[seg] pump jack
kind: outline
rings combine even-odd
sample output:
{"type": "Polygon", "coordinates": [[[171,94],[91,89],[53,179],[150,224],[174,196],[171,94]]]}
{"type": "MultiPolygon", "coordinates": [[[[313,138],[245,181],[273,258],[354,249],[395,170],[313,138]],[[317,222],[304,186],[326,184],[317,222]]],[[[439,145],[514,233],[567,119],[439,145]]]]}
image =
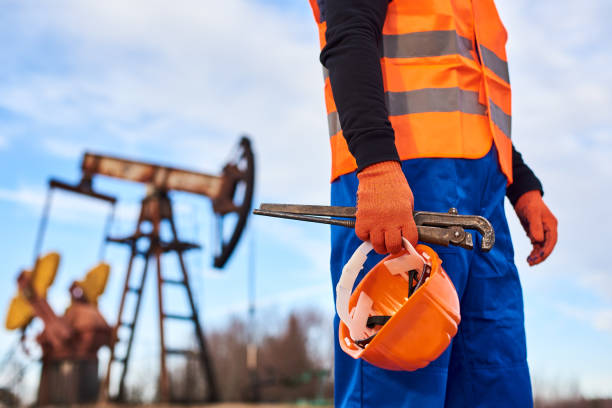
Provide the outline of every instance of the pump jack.
{"type": "Polygon", "coordinates": [[[223,267],[236,247],[250,211],[254,184],[254,158],[249,139],[244,136],[240,141],[235,157],[224,166],[220,175],[213,175],[137,161],[90,153],[84,155],[81,166],[82,178],[76,186],[52,179],[53,186],[93,196],[102,195],[93,189],[93,177],[103,176],[146,184],[147,193],[143,200],[135,232],[127,237],[107,237],[107,241],[125,245],[131,250],[116,323],[113,333],[113,345],[106,375],[101,385],[99,400],[125,400],[125,380],[149,262],[154,261],[156,265],[159,315],[160,361],[159,394],[163,403],[173,399],[166,361],[167,355],[193,356],[193,351],[166,348],[163,322],[170,319],[187,321],[193,324],[199,352],[199,361],[206,381],[208,402],[218,400],[216,381],[204,335],[189,283],[187,269],[183,256],[184,251],[199,248],[199,244],[182,241],[178,238],[169,191],[180,191],[205,196],[212,200],[212,207],[219,223],[219,233],[216,252],[213,265],[217,268],[223,267]],[[163,285],[184,287],[190,310],[189,315],[177,315],[164,312],[163,285]],[[180,266],[181,278],[176,280],[169,279],[162,274],[162,255],[170,252],[176,253],[180,266]],[[238,215],[232,233],[224,240],[222,221],[229,214],[238,215]],[[140,256],[144,258],[144,266],[134,285],[133,272],[134,259],[140,256]],[[169,224],[172,237],[170,241],[163,241],[160,235],[160,228],[164,221],[169,224]],[[119,382],[117,394],[111,395],[110,388],[111,376],[118,368],[119,382]],[[127,296],[135,296],[135,305],[132,314],[124,314],[127,296]],[[125,343],[125,354],[118,355],[116,344],[125,343]],[[119,336],[119,329],[128,333],[125,339],[119,336]]]}

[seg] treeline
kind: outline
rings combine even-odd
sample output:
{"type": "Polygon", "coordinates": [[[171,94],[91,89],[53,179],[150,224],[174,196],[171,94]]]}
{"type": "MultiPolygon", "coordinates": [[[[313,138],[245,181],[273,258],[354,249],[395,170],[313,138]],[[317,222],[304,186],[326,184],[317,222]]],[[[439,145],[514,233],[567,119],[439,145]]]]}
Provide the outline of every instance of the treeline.
{"type": "MultiPolygon", "coordinates": [[[[223,327],[207,332],[207,342],[212,360],[218,390],[221,401],[242,402],[306,402],[331,405],[333,397],[333,341],[333,329],[330,316],[316,310],[296,310],[286,315],[280,315],[272,309],[266,312],[259,312],[257,323],[249,325],[247,318],[235,316],[223,327]]],[[[534,383],[535,408],[612,408],[612,399],[588,399],[583,396],[576,381],[571,382],[545,381],[539,379],[534,383]]],[[[206,395],[205,383],[195,354],[185,363],[184,359],[171,366],[170,378],[172,383],[173,396],[175,400],[195,401],[202,400],[206,395]]],[[[132,383],[128,393],[132,403],[152,399],[145,396],[143,383],[137,384],[132,383]]],[[[152,379],[142,377],[148,382],[152,379]]]]}
{"type": "MultiPolygon", "coordinates": [[[[284,317],[280,318],[273,312],[260,318],[254,326],[249,324],[244,318],[233,317],[225,327],[207,333],[207,341],[212,359],[216,382],[221,401],[276,402],[287,402],[306,401],[316,403],[323,403],[331,401],[333,393],[333,382],[331,370],[333,364],[331,319],[314,310],[297,310],[284,317]]],[[[196,354],[188,362],[174,367],[171,373],[171,377],[174,399],[190,401],[201,399],[207,394],[196,354]]]]}

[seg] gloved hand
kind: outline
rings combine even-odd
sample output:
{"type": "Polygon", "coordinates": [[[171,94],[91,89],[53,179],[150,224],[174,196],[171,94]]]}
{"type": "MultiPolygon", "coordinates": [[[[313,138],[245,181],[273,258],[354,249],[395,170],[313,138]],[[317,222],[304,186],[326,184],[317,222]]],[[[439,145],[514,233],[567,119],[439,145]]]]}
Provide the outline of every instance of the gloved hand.
{"type": "Polygon", "coordinates": [[[358,237],[364,241],[369,240],[372,244],[375,251],[380,254],[395,253],[400,251],[402,247],[402,235],[415,246],[418,239],[418,233],[413,217],[414,197],[399,163],[394,161],[385,161],[368,166],[358,173],[359,184],[357,194],[357,207],[355,231],[358,237]]]}
{"type": "Polygon", "coordinates": [[[514,206],[516,212],[523,227],[531,241],[533,249],[527,260],[530,266],[538,264],[545,260],[551,253],[557,241],[557,220],[544,202],[540,191],[535,190],[524,193],[517,201],[514,206]]]}

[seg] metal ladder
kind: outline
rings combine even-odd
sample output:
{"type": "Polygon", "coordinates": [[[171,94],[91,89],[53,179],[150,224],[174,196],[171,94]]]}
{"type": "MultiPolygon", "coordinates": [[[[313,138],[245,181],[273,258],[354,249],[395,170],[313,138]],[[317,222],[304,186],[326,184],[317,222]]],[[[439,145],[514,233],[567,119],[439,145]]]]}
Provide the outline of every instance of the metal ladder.
{"type": "Polygon", "coordinates": [[[218,401],[217,385],[206,343],[189,283],[188,274],[182,252],[199,248],[199,245],[179,240],[172,213],[171,203],[167,193],[157,191],[147,196],[143,201],[135,233],[125,238],[108,238],[108,241],[129,246],[131,251],[114,334],[114,339],[106,375],[101,387],[100,401],[125,401],[125,380],[147,274],[152,259],[156,263],[159,315],[160,361],[159,392],[161,402],[168,402],[177,398],[172,393],[168,375],[167,362],[167,355],[181,355],[187,357],[198,356],[201,368],[205,378],[207,389],[207,401],[211,402],[218,401]],[[179,320],[191,322],[194,328],[199,352],[195,354],[193,350],[167,348],[165,340],[165,320],[179,320]],[[163,299],[163,285],[179,286],[184,288],[191,314],[183,315],[169,313],[165,311],[163,299]],[[181,274],[181,279],[168,279],[163,276],[161,262],[163,254],[174,251],[178,258],[181,274]],[[144,257],[144,266],[135,286],[130,286],[132,272],[134,268],[134,259],[139,256],[144,257]],[[114,364],[120,366],[119,388],[117,394],[110,396],[110,382],[114,364]],[[168,221],[173,236],[170,242],[163,242],[160,237],[160,228],[163,221],[168,221]],[[131,319],[124,316],[127,295],[136,297],[131,319]],[[125,343],[125,355],[119,356],[116,351],[118,343],[125,343]],[[143,239],[147,241],[146,250],[139,250],[138,242],[143,239]],[[143,232],[143,223],[151,223],[152,232],[143,232]],[[119,338],[119,328],[124,333],[128,333],[127,337],[119,338]]]}

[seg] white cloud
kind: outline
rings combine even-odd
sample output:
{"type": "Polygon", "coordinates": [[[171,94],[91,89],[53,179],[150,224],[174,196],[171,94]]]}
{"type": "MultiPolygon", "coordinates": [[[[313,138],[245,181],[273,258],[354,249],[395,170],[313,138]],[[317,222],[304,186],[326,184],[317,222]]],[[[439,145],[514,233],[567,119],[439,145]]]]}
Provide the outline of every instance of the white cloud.
{"type": "Polygon", "coordinates": [[[598,331],[603,332],[607,332],[608,334],[612,334],[612,307],[608,308],[599,308],[587,307],[565,304],[558,304],[557,309],[562,313],[567,316],[586,323],[598,331]]]}
{"type": "MultiPolygon", "coordinates": [[[[109,212],[110,207],[108,204],[93,200],[70,193],[63,193],[58,190],[53,190],[50,216],[59,221],[73,223],[86,223],[90,221],[94,222],[101,219],[104,219],[109,212]]],[[[35,188],[27,186],[20,186],[15,189],[0,189],[0,201],[10,202],[26,209],[36,216],[40,214],[46,200],[47,192],[41,188],[35,188]]],[[[140,207],[134,203],[126,204],[121,203],[115,213],[115,219],[122,221],[127,221],[132,222],[137,216],[140,207]]]]}
{"type": "Polygon", "coordinates": [[[35,189],[22,186],[14,190],[0,189],[0,200],[12,202],[16,204],[24,205],[32,207],[40,207],[44,201],[45,194],[42,189],[35,189]]]}
{"type": "Polygon", "coordinates": [[[606,300],[612,303],[612,274],[609,270],[601,269],[589,269],[588,272],[580,276],[579,281],[581,286],[600,295],[601,298],[606,300]]]}
{"type": "Polygon", "coordinates": [[[3,150],[7,148],[9,144],[9,140],[7,136],[3,135],[0,135],[0,150],[3,150]]]}
{"type": "MultiPolygon", "coordinates": [[[[600,255],[608,250],[604,231],[612,229],[612,219],[608,216],[605,204],[612,199],[611,191],[606,188],[612,175],[612,137],[612,118],[607,109],[612,103],[612,72],[606,68],[612,61],[609,45],[598,39],[609,37],[612,33],[604,17],[612,12],[611,4],[603,0],[595,0],[586,5],[570,2],[541,2],[498,0],[498,8],[509,32],[509,50],[510,72],[513,84],[513,135],[516,146],[544,184],[545,200],[559,220],[559,243],[549,260],[533,270],[524,268],[523,259],[530,249],[518,224],[512,220],[519,268],[524,269],[527,283],[531,280],[543,285],[546,279],[574,274],[587,268],[598,268],[600,255]]],[[[589,290],[596,291],[597,287],[591,286],[589,290]]]]}
{"type": "Polygon", "coordinates": [[[220,5],[203,5],[196,1],[174,4],[142,1],[128,5],[118,1],[104,3],[65,1],[65,7],[22,7],[17,20],[33,33],[27,39],[36,44],[50,32],[70,47],[59,59],[71,68],[69,72],[52,70],[20,75],[18,79],[0,85],[0,105],[8,110],[30,118],[39,125],[64,128],[80,128],[95,122],[98,132],[94,135],[63,136],[63,140],[51,139],[44,144],[48,151],[63,158],[73,157],[81,147],[93,144],[106,151],[141,151],[149,145],[166,145],[166,160],[198,165],[205,160],[217,163],[239,134],[246,131],[252,135],[258,156],[260,195],[319,203],[326,200],[329,166],[328,145],[315,24],[310,19],[288,16],[275,9],[244,0],[229,0],[220,5]]]}
{"type": "Polygon", "coordinates": [[[57,157],[74,160],[78,158],[86,149],[86,145],[83,143],[76,143],[72,141],[69,141],[58,138],[46,138],[42,140],[42,145],[43,149],[52,155],[57,157]]]}
{"type": "MultiPolygon", "coordinates": [[[[95,222],[106,217],[110,211],[110,205],[105,202],[98,201],[94,199],[58,189],[54,189],[51,198],[51,209],[50,216],[57,221],[82,224],[90,221],[95,222]]],[[[0,189],[0,201],[10,202],[26,209],[36,216],[40,215],[48,193],[41,188],[36,188],[28,186],[20,186],[14,189],[0,189]]],[[[132,227],[139,214],[141,206],[139,202],[129,201],[123,202],[119,201],[114,212],[114,220],[123,227],[127,226],[132,227]]],[[[181,200],[173,205],[173,212],[177,220],[186,217],[192,219],[194,210],[193,206],[181,200]]]]}
{"type": "Polygon", "coordinates": [[[538,161],[541,171],[565,175],[582,163],[578,160],[559,168],[560,161],[598,152],[612,153],[612,140],[601,136],[602,131],[607,134],[612,126],[612,119],[607,108],[612,101],[612,73],[605,67],[612,63],[608,44],[598,39],[609,37],[612,33],[604,17],[612,12],[609,2],[598,0],[590,2],[587,7],[570,2],[561,3],[548,1],[535,3],[523,0],[517,1],[500,0],[498,5],[509,32],[509,51],[510,71],[513,84],[513,131],[518,147],[533,161],[538,161]]]}

